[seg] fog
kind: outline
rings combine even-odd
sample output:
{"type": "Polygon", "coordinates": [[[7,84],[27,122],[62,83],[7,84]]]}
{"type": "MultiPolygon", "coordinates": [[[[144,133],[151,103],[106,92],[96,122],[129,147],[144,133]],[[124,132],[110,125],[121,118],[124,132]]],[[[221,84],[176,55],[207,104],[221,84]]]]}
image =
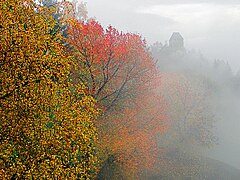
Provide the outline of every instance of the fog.
{"type": "Polygon", "coordinates": [[[146,37],[148,42],[151,43],[157,41],[166,42],[173,31],[179,31],[184,36],[186,48],[200,50],[205,55],[211,59],[223,59],[229,62],[235,73],[240,67],[238,61],[240,54],[238,50],[240,43],[240,37],[238,33],[240,29],[240,5],[239,1],[213,0],[187,0],[183,1],[175,0],[167,1],[161,0],[141,1],[131,0],[127,1],[125,0],[121,1],[99,0],[93,1],[87,0],[89,15],[97,18],[105,26],[111,24],[124,31],[137,32],[146,37]]]}
{"type": "Polygon", "coordinates": [[[164,71],[178,72],[193,71],[215,83],[217,88],[211,97],[211,104],[216,122],[214,132],[218,138],[217,146],[216,144],[206,152],[208,157],[224,162],[236,168],[240,169],[240,159],[239,155],[240,149],[240,120],[239,122],[240,112],[239,101],[240,99],[239,88],[234,89],[235,84],[239,84],[239,76],[236,75],[240,67],[240,34],[240,3],[236,0],[153,0],[146,1],[140,0],[124,0],[120,1],[102,0],[87,0],[87,6],[90,17],[96,17],[97,20],[106,27],[110,24],[122,31],[127,32],[135,32],[140,34],[145,38],[150,46],[157,41],[167,45],[170,38],[173,32],[180,32],[184,39],[184,46],[186,54],[181,57],[177,56],[169,58],[169,55],[162,56],[161,52],[155,52],[155,58],[159,59],[159,66],[164,71]],[[213,70],[214,60],[226,67],[229,65],[229,75],[222,74],[223,71],[219,70],[219,74],[213,70]],[[175,63],[162,63],[161,59],[182,59],[182,61],[175,63]]]}
{"type": "Polygon", "coordinates": [[[0,8],[0,35],[2,43],[0,49],[0,179],[100,179],[113,180],[117,179],[162,180],[240,180],[240,172],[240,34],[240,2],[236,0],[126,0],[119,1],[103,0],[82,0],[2,0],[0,8]]]}

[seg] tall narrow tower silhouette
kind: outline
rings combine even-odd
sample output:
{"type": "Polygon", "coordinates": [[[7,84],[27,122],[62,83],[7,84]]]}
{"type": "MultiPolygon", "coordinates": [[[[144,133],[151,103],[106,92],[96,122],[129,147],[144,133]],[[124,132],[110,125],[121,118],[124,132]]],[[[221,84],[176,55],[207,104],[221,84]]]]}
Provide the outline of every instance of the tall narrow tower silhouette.
{"type": "Polygon", "coordinates": [[[180,33],[178,32],[173,32],[173,33],[169,40],[169,46],[171,49],[180,50],[184,48],[184,40],[180,33]]]}

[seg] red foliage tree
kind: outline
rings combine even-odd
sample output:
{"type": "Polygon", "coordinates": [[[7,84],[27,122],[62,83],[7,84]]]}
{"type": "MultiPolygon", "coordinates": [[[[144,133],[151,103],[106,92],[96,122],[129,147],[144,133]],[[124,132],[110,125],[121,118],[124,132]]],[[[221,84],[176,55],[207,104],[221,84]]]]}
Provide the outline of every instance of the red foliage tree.
{"type": "Polygon", "coordinates": [[[83,22],[74,20],[69,23],[68,33],[69,52],[74,57],[77,64],[77,70],[73,71],[71,77],[74,83],[80,81],[87,85],[88,90],[91,95],[98,100],[99,106],[103,107],[104,114],[103,118],[98,121],[100,146],[103,154],[103,160],[108,159],[110,155],[114,155],[114,161],[119,165],[124,172],[128,172],[133,174],[146,167],[150,167],[154,162],[156,146],[156,133],[165,130],[164,117],[164,102],[162,97],[158,95],[152,90],[153,86],[159,79],[155,64],[147,48],[146,43],[140,35],[129,33],[123,33],[110,26],[105,30],[97,21],[83,22]]]}
{"type": "Polygon", "coordinates": [[[73,72],[74,81],[81,81],[88,85],[89,94],[91,94],[108,109],[114,106],[118,100],[128,95],[133,93],[137,86],[141,86],[147,82],[153,75],[155,64],[146,47],[146,42],[139,35],[128,33],[124,34],[118,31],[114,28],[110,26],[105,30],[103,28],[97,21],[85,22],[71,21],[69,28],[69,42],[72,47],[71,52],[78,64],[78,72],[73,72]]]}

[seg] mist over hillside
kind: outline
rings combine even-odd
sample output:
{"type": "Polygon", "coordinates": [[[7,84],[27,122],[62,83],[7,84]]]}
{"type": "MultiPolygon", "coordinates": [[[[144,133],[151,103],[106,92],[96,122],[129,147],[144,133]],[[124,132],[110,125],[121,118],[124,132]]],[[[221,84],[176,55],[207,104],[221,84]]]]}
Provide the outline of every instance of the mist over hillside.
{"type": "Polygon", "coordinates": [[[197,52],[193,50],[189,51],[184,46],[184,38],[176,31],[170,38],[169,42],[164,44],[157,42],[151,46],[152,55],[158,60],[159,69],[163,72],[173,72],[179,74],[186,74],[187,77],[194,78],[196,82],[201,77],[207,84],[206,88],[210,89],[210,97],[209,102],[211,105],[215,121],[215,132],[218,139],[217,145],[210,148],[207,155],[227,163],[240,169],[240,158],[237,157],[238,152],[240,152],[240,146],[239,139],[240,135],[239,131],[240,123],[239,119],[240,115],[239,103],[240,97],[239,90],[239,73],[234,73],[231,68],[228,62],[223,60],[210,60],[200,52],[197,52]]]}

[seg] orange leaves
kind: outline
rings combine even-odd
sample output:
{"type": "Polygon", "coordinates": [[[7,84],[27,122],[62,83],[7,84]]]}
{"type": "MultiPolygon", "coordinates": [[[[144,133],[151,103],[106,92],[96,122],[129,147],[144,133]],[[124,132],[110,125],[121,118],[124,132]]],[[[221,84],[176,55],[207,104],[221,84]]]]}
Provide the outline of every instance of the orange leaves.
{"type": "Polygon", "coordinates": [[[69,38],[68,40],[70,44],[69,53],[74,56],[76,67],[72,69],[72,76],[73,82],[83,82],[87,87],[89,93],[98,100],[98,107],[102,107],[105,114],[101,119],[97,121],[99,132],[100,149],[103,161],[109,158],[108,156],[113,155],[119,165],[122,164],[122,168],[131,173],[135,173],[144,167],[149,166],[154,162],[156,146],[155,134],[159,132],[164,132],[166,128],[164,102],[163,98],[155,93],[152,89],[159,80],[159,78],[155,64],[148,50],[145,42],[140,35],[131,33],[123,33],[110,26],[105,30],[97,21],[83,22],[72,20],[68,28],[69,38]]]}
{"type": "Polygon", "coordinates": [[[154,76],[155,65],[147,49],[145,41],[139,35],[128,33],[125,34],[110,26],[105,30],[103,28],[98,22],[94,21],[84,22],[80,22],[76,20],[71,20],[68,28],[70,48],[69,53],[74,56],[75,61],[77,65],[73,71],[72,78],[74,82],[80,81],[87,85],[90,94],[94,96],[107,110],[113,107],[118,101],[122,95],[127,96],[137,91],[154,76]]]}
{"type": "MultiPolygon", "coordinates": [[[[99,133],[99,139],[102,150],[106,151],[105,156],[110,157],[108,156],[113,155],[116,159],[116,163],[120,165],[120,169],[125,173],[130,173],[126,175],[128,178],[132,177],[137,174],[142,170],[146,168],[153,168],[158,156],[157,148],[157,137],[159,133],[164,133],[168,127],[166,122],[165,103],[163,97],[153,90],[149,91],[144,90],[133,99],[125,99],[124,102],[125,104],[121,106],[121,111],[119,108],[118,112],[113,112],[113,111],[98,122],[98,126],[101,130],[99,133]]],[[[113,166],[111,163],[109,166],[113,166]]]]}

